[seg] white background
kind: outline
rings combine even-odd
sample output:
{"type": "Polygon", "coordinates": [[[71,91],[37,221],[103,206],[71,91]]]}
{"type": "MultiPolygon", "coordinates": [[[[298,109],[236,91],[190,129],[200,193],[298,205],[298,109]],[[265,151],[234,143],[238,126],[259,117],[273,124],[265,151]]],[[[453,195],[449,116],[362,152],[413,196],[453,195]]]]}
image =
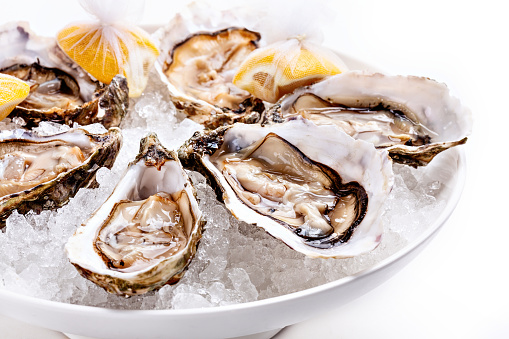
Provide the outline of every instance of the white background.
{"type": "MultiPolygon", "coordinates": [[[[431,0],[423,1],[383,0],[345,1],[330,2],[336,13],[336,18],[327,23],[325,45],[376,66],[390,73],[426,76],[445,83],[474,113],[474,130],[466,146],[468,167],[467,183],[461,200],[455,212],[428,248],[404,270],[384,284],[361,298],[337,310],[283,330],[276,339],[334,338],[509,338],[509,281],[507,277],[509,240],[507,160],[508,150],[509,112],[508,101],[509,27],[507,11],[499,0],[463,1],[431,0]]],[[[0,24],[13,20],[25,20],[30,22],[33,30],[43,35],[51,35],[75,18],[88,18],[75,1],[3,1],[0,10],[0,24]]],[[[0,317],[0,338],[64,338],[60,334],[0,317]]],[[[169,1],[147,1],[142,24],[165,24],[181,6],[169,1]]],[[[317,6],[316,2],[307,1],[305,6],[317,6]]],[[[288,0],[288,6],[296,3],[288,0]]]]}

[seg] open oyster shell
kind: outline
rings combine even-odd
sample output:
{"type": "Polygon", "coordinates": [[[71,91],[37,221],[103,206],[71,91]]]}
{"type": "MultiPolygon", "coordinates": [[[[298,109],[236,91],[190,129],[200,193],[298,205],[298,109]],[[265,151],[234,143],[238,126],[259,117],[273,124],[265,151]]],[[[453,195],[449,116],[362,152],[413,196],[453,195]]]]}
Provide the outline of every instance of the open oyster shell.
{"type": "Polygon", "coordinates": [[[98,169],[103,166],[111,168],[121,146],[121,131],[117,128],[112,128],[103,134],[92,134],[83,129],[72,129],[63,133],[47,136],[39,136],[35,133],[22,130],[4,130],[0,134],[0,223],[4,222],[7,217],[16,209],[23,214],[31,210],[38,213],[44,209],[53,209],[64,205],[69,199],[75,195],[79,188],[86,187],[95,183],[95,174],[98,169]]]}
{"type": "Polygon", "coordinates": [[[209,128],[213,128],[238,122],[253,123],[258,121],[265,107],[264,103],[247,92],[235,86],[232,82],[234,74],[237,68],[250,52],[257,48],[260,37],[258,33],[239,27],[217,27],[195,25],[178,14],[168,26],[161,29],[155,34],[155,38],[160,41],[161,54],[156,65],[156,69],[160,74],[163,81],[167,84],[171,98],[177,109],[185,113],[188,118],[209,128]]]}
{"type": "Polygon", "coordinates": [[[11,23],[0,28],[0,72],[15,76],[29,83],[31,87],[31,91],[27,99],[21,104],[16,107],[9,117],[22,117],[28,127],[36,126],[42,121],[49,121],[65,124],[72,126],[74,122],[83,125],[95,123],[102,123],[106,128],[119,126],[128,109],[128,88],[126,79],[120,75],[116,76],[108,86],[94,80],[79,66],[66,56],[56,43],[55,39],[36,36],[29,28],[26,23],[11,23]]]}
{"type": "Polygon", "coordinates": [[[457,99],[451,96],[446,86],[428,78],[412,76],[391,76],[378,73],[370,73],[358,71],[350,71],[329,78],[311,86],[301,88],[286,96],[264,113],[263,123],[281,122],[299,115],[311,120],[317,124],[334,124],[354,138],[365,140],[374,144],[377,148],[386,149],[394,161],[416,167],[427,164],[439,153],[451,147],[465,143],[471,128],[471,113],[457,99]]]}
{"type": "Polygon", "coordinates": [[[138,295],[161,287],[165,284],[176,283],[183,275],[185,269],[194,256],[204,223],[195,196],[195,190],[189,178],[181,166],[176,153],[165,149],[159,142],[155,134],[151,134],[141,140],[140,152],[134,161],[130,163],[128,168],[110,196],[104,203],[75,233],[69,240],[65,247],[69,259],[82,275],[111,293],[126,296],[138,295]]]}
{"type": "Polygon", "coordinates": [[[212,131],[198,132],[179,149],[179,156],[184,165],[204,173],[215,186],[218,199],[223,201],[232,214],[240,220],[257,225],[292,248],[311,257],[338,258],[350,257],[372,250],[381,241],[382,227],[380,217],[382,206],[392,187],[393,179],[391,163],[385,151],[377,151],[372,144],[359,140],[354,140],[334,126],[318,126],[305,119],[295,119],[284,123],[268,126],[237,124],[212,131]]]}

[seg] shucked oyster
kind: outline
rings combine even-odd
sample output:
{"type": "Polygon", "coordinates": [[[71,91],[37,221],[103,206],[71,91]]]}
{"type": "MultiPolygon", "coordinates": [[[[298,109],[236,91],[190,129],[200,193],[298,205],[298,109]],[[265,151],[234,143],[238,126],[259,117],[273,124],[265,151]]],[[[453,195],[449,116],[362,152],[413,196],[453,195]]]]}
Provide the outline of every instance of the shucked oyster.
{"type": "Polygon", "coordinates": [[[450,95],[447,86],[427,78],[411,76],[390,76],[377,73],[373,74],[356,71],[349,71],[335,76],[311,86],[298,89],[292,94],[287,95],[265,113],[265,122],[279,122],[300,115],[318,124],[334,124],[354,138],[371,142],[378,148],[387,149],[394,161],[414,166],[426,165],[440,152],[449,148],[466,142],[466,136],[471,129],[470,113],[458,100],[450,95]]]}
{"type": "Polygon", "coordinates": [[[139,295],[158,288],[168,283],[176,283],[183,275],[185,269],[195,254],[203,223],[193,187],[187,175],[181,166],[176,153],[165,149],[159,142],[154,133],[141,140],[140,151],[135,160],[131,163],[111,195],[86,223],[81,225],[65,246],[70,261],[77,268],[81,275],[112,293],[125,296],[139,295]]]}
{"type": "Polygon", "coordinates": [[[294,249],[312,257],[330,257],[343,258],[357,255],[374,249],[381,239],[382,229],[380,218],[381,208],[392,186],[392,167],[386,152],[377,151],[372,144],[359,140],[355,140],[333,126],[318,126],[304,119],[296,119],[285,123],[268,126],[237,124],[212,131],[198,133],[181,147],[179,154],[183,163],[207,175],[216,186],[216,193],[235,217],[248,223],[256,224],[294,249]]]}
{"type": "Polygon", "coordinates": [[[95,123],[102,123],[106,128],[119,126],[128,108],[128,89],[126,79],[122,76],[116,76],[108,86],[92,80],[89,75],[63,53],[57,45],[54,39],[38,37],[31,32],[25,23],[14,23],[0,28],[0,73],[10,74],[27,82],[31,87],[30,93],[26,100],[19,105],[11,112],[10,117],[21,117],[27,123],[27,127],[32,127],[43,121],[49,121],[66,124],[72,126],[74,122],[84,125],[95,123]]]}
{"type": "Polygon", "coordinates": [[[247,92],[235,86],[232,82],[234,74],[237,68],[250,52],[256,49],[260,35],[244,28],[231,27],[216,31],[191,33],[184,40],[177,42],[171,39],[162,38],[162,56],[160,60],[161,65],[156,67],[161,74],[163,81],[167,83],[172,100],[177,108],[185,113],[189,118],[210,128],[240,122],[252,123],[258,121],[261,113],[265,107],[261,100],[256,99],[247,92]]]}
{"type": "Polygon", "coordinates": [[[1,69],[0,72],[6,74],[14,76],[28,83],[31,88],[30,94],[22,103],[18,105],[18,109],[22,108],[40,110],[48,110],[57,107],[64,109],[72,109],[84,104],[80,96],[80,90],[79,85],[74,78],[62,71],[56,68],[49,68],[42,66],[38,63],[34,63],[30,65],[17,64],[1,69]]]}
{"type": "Polygon", "coordinates": [[[98,169],[103,166],[111,168],[121,145],[121,134],[119,128],[112,128],[105,134],[92,134],[83,129],[74,129],[67,132],[48,136],[39,136],[34,133],[23,130],[5,130],[0,133],[0,223],[4,222],[11,212],[16,209],[23,214],[31,210],[38,212],[44,209],[51,209],[59,207],[65,204],[69,198],[75,195],[79,188],[86,187],[94,182],[95,174],[98,169]]]}

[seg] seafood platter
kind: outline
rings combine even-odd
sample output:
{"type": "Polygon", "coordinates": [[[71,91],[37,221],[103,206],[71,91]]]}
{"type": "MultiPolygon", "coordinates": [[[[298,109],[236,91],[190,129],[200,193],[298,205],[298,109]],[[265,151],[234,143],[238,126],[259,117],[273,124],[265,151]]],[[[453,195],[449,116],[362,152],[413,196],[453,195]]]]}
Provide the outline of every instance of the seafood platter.
{"type": "Polygon", "coordinates": [[[459,199],[465,174],[464,146],[471,129],[471,114],[444,84],[424,76],[386,74],[304,34],[289,35],[283,40],[274,39],[262,24],[250,21],[247,13],[216,10],[193,5],[150,34],[132,23],[106,19],[97,13],[97,1],[83,1],[85,9],[98,16],[96,23],[72,23],[53,37],[38,36],[25,21],[0,26],[0,137],[0,313],[65,333],[101,338],[204,338],[225,338],[253,335],[267,339],[281,328],[343,304],[379,285],[411,260],[445,222],[459,199]]]}

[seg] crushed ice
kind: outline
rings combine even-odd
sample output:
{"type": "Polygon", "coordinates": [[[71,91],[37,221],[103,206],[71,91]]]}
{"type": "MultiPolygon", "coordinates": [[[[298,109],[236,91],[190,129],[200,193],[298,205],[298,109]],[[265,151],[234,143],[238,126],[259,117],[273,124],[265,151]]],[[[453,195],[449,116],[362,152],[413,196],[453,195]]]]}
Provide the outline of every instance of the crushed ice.
{"type": "MultiPolygon", "coordinates": [[[[216,198],[214,193],[199,173],[190,173],[197,189],[201,208],[207,221],[197,254],[180,282],[172,286],[165,286],[158,291],[127,299],[111,295],[82,277],[68,261],[64,251],[64,244],[78,226],[88,218],[110,194],[129,162],[133,160],[138,151],[140,139],[148,132],[156,132],[165,146],[175,150],[201,126],[176,115],[166,89],[156,75],[152,73],[147,89],[140,99],[131,101],[130,111],[122,125],[123,145],[112,170],[101,168],[96,176],[100,187],[96,189],[83,189],[65,206],[56,211],[45,211],[38,215],[31,213],[24,216],[14,212],[7,221],[7,225],[0,233],[0,287],[25,295],[68,303],[126,309],[175,309],[220,306],[269,298],[306,289],[345,277],[370,267],[401,249],[429,226],[426,220],[433,220],[444,208],[445,202],[437,198],[441,189],[441,183],[424,175],[425,169],[413,169],[406,166],[394,165],[396,181],[383,216],[385,227],[382,243],[372,252],[351,259],[312,259],[292,250],[257,227],[236,220],[216,198]]],[[[48,133],[67,128],[43,123],[40,133],[48,133]]],[[[0,127],[11,128],[20,124],[6,119],[0,127]]],[[[94,131],[100,130],[99,126],[91,126],[94,131]]]]}

